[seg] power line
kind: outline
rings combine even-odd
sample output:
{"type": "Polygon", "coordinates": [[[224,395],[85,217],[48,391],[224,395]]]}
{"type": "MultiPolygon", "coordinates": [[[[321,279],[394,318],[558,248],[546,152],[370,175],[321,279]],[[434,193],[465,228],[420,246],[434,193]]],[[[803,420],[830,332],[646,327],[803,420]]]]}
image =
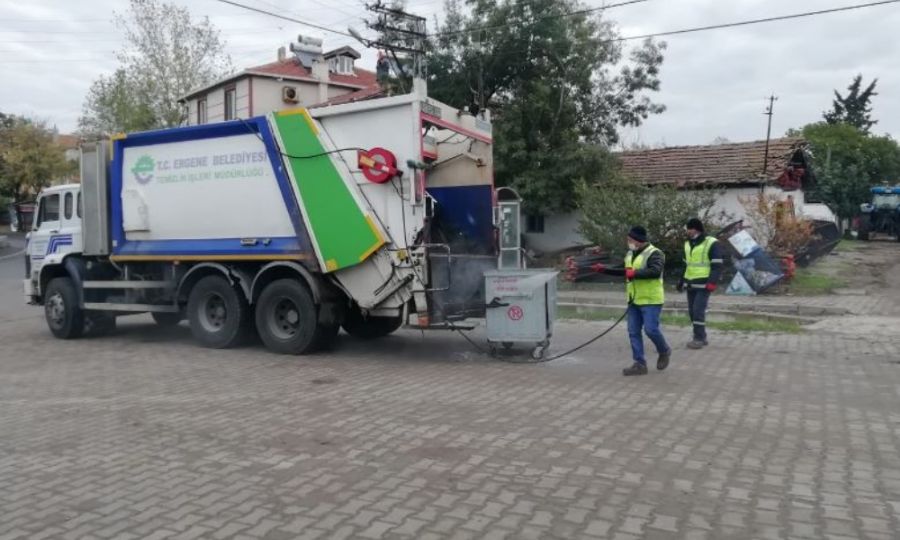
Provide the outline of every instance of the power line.
{"type": "MultiPolygon", "coordinates": [[[[532,20],[531,23],[535,23],[547,20],[577,16],[619,7],[646,2],[647,0],[626,0],[626,1],[599,7],[590,8],[557,14],[538,17],[532,20]]],[[[517,23],[505,23],[503,24],[491,25],[462,30],[432,33],[428,36],[432,37],[440,37],[471,33],[502,28],[511,26],[517,23]]]]}
{"type": "Polygon", "coordinates": [[[900,0],[883,0],[869,3],[799,13],[787,15],[769,17],[742,21],[697,27],[639,35],[631,36],[626,36],[605,40],[603,42],[612,42],[634,40],[698,32],[726,28],[737,27],[784,20],[794,19],[814,16],[839,12],[848,11],[900,2],[900,0]]]}
{"type": "Polygon", "coordinates": [[[286,16],[273,12],[229,0],[216,0],[216,1],[251,11],[267,15],[292,22],[327,32],[353,38],[351,34],[332,29],[316,24],[286,16]]]}

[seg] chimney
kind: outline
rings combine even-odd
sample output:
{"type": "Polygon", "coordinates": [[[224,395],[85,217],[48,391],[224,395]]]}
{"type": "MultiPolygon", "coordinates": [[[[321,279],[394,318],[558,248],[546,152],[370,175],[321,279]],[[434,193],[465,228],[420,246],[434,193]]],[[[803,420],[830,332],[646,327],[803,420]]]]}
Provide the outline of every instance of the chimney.
{"type": "Polygon", "coordinates": [[[318,80],[318,102],[323,103],[329,100],[328,91],[330,76],[330,72],[327,61],[321,55],[312,62],[311,73],[314,78],[318,80]]]}
{"type": "Polygon", "coordinates": [[[278,48],[277,53],[277,60],[280,62],[284,62],[286,59],[286,48],[283,46],[278,48]]]}

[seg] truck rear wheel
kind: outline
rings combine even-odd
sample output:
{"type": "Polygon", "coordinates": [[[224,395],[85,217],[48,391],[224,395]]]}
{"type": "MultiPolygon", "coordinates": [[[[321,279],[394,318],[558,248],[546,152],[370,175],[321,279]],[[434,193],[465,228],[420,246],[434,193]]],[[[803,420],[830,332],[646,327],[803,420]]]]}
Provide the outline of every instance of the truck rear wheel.
{"type": "Polygon", "coordinates": [[[342,326],[347,333],[356,338],[366,340],[381,338],[390,334],[399,329],[402,324],[402,316],[388,317],[376,316],[364,317],[358,308],[354,308],[348,312],[342,326]]]}
{"type": "Polygon", "coordinates": [[[59,277],[51,280],[48,285],[44,294],[44,305],[45,317],[49,328],[54,336],[61,339],[74,339],[82,336],[84,332],[84,313],[78,304],[78,294],[70,277],[59,277]]]}
{"type": "Polygon", "coordinates": [[[219,349],[229,348],[239,344],[244,338],[250,311],[248,304],[241,294],[225,277],[213,275],[203,278],[194,286],[189,295],[187,309],[190,328],[194,337],[205,347],[219,349]]]}
{"type": "Polygon", "coordinates": [[[282,354],[305,354],[328,342],[328,329],[319,327],[317,310],[311,295],[305,286],[293,279],[280,279],[268,284],[262,292],[256,304],[255,316],[257,331],[265,346],[274,352],[282,354]]]}

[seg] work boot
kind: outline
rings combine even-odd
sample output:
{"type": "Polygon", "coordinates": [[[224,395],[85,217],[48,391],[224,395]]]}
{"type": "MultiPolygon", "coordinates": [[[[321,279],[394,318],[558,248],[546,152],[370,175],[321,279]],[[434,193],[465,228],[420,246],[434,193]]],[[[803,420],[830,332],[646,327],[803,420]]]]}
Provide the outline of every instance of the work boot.
{"type": "Polygon", "coordinates": [[[666,369],[669,364],[671,353],[671,349],[664,353],[659,354],[657,365],[657,369],[661,371],[666,369]]]}
{"type": "Polygon", "coordinates": [[[631,376],[646,375],[648,372],[647,365],[636,362],[633,365],[627,368],[623,369],[623,376],[631,376]]]}
{"type": "Polygon", "coordinates": [[[707,341],[694,339],[686,344],[688,349],[698,350],[702,348],[707,345],[707,341]]]}

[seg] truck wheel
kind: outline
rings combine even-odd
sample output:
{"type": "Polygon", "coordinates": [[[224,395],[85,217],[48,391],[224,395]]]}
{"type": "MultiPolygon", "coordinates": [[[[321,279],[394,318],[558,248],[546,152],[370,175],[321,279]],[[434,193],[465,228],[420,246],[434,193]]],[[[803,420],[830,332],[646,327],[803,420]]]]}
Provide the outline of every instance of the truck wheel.
{"type": "Polygon", "coordinates": [[[232,347],[240,343],[245,336],[246,320],[250,315],[250,310],[246,301],[226,278],[216,275],[203,277],[192,289],[188,299],[187,311],[189,323],[192,334],[202,345],[209,348],[222,349],[232,347]]]}
{"type": "Polygon", "coordinates": [[[61,277],[50,280],[44,295],[44,305],[45,317],[49,328],[54,336],[61,339],[74,339],[82,336],[84,332],[84,313],[78,304],[78,296],[74,285],[71,279],[67,277],[61,277]]]}
{"type": "Polygon", "coordinates": [[[183,318],[182,313],[158,312],[152,312],[151,315],[154,321],[158,326],[167,328],[177,326],[183,318]]]}
{"type": "Polygon", "coordinates": [[[358,308],[356,309],[351,309],[347,314],[342,326],[347,333],[356,338],[366,340],[381,338],[390,334],[399,329],[402,324],[402,316],[392,317],[377,317],[379,316],[364,317],[358,308]]]}
{"type": "Polygon", "coordinates": [[[297,281],[290,279],[280,279],[268,284],[262,292],[256,304],[255,316],[257,331],[261,339],[268,349],[280,354],[303,354],[313,351],[327,336],[322,334],[317,321],[318,315],[315,304],[307,288],[297,281]]]}

